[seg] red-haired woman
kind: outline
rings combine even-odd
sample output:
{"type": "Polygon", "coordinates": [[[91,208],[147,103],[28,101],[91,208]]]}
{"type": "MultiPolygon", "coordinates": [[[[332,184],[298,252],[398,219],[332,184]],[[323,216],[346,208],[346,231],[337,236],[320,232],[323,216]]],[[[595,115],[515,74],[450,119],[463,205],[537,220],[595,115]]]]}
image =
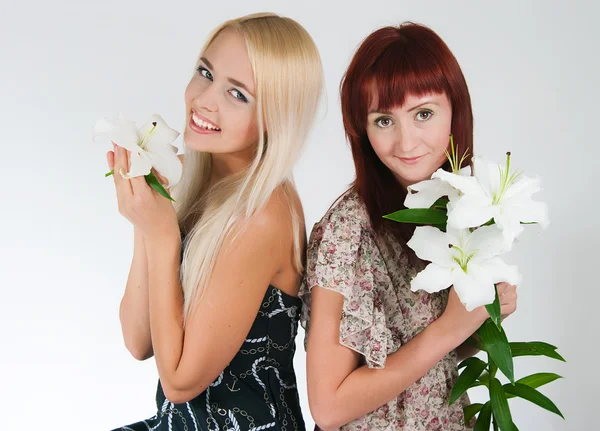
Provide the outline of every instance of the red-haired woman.
{"type": "MultiPolygon", "coordinates": [[[[325,430],[466,430],[462,408],[469,402],[466,396],[449,407],[449,395],[457,377],[457,360],[475,353],[465,342],[489,316],[483,306],[468,313],[452,289],[432,294],[410,291],[410,280],[425,266],[406,246],[415,228],[385,220],[382,216],[402,208],[408,186],[428,178],[440,167],[448,167],[445,154],[451,133],[460,155],[473,153],[473,123],[470,97],[464,77],[454,56],[439,36],[427,27],[408,23],[400,26],[380,28],[365,39],[356,52],[342,82],[341,99],[345,131],[351,145],[356,171],[356,180],[313,229],[309,245],[306,276],[300,294],[304,302],[302,323],[308,330],[307,353],[308,392],[310,408],[317,426],[325,430]]],[[[501,282],[499,289],[503,316],[510,314],[516,309],[516,287],[501,282]]]]}

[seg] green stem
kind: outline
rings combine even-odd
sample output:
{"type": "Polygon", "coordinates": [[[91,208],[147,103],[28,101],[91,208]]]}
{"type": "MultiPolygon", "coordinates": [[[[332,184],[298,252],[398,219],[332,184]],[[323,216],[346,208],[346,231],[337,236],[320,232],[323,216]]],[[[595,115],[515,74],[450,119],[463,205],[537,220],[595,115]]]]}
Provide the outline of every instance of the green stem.
{"type": "MultiPolygon", "coordinates": [[[[496,374],[498,370],[498,368],[489,354],[488,355],[489,378],[490,382],[494,379],[496,374]]],[[[498,426],[492,412],[492,417],[493,429],[494,431],[498,431],[498,426]]],[[[490,400],[491,398],[491,391],[490,393],[490,400]]]]}
{"type": "Polygon", "coordinates": [[[489,354],[488,355],[488,360],[489,368],[490,380],[494,378],[497,372],[498,368],[489,354]]]}

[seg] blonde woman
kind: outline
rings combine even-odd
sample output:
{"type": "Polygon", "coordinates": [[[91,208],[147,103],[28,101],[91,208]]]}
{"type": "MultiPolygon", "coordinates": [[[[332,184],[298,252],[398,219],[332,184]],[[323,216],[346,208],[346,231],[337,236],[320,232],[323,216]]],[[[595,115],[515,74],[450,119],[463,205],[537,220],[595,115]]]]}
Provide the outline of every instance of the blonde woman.
{"type": "MultiPolygon", "coordinates": [[[[296,332],[301,303],[297,296],[305,241],[303,211],[292,182],[292,170],[310,130],[322,91],[322,68],[317,48],[308,33],[294,20],[270,14],[258,14],[227,21],[213,32],[201,53],[195,73],[185,92],[187,123],[184,133],[186,148],[182,180],[173,191],[178,208],[146,186],[144,178],[127,179],[114,175],[120,211],[135,227],[135,251],[120,313],[125,344],[134,357],[141,360],[154,356],[160,377],[156,396],[158,412],[154,417],[119,430],[269,430],[304,430],[293,364],[296,332]]],[[[108,156],[109,167],[117,172],[128,164],[128,153],[118,145],[108,156]]]]}

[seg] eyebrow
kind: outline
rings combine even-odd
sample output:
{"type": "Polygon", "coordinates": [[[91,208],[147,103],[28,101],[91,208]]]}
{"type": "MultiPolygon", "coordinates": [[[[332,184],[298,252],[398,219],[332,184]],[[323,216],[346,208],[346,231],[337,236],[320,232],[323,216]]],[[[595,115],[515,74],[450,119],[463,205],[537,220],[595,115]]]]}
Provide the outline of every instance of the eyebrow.
{"type": "MultiPolygon", "coordinates": [[[[431,100],[427,100],[427,101],[421,103],[409,109],[407,112],[410,112],[415,110],[425,105],[429,104],[433,104],[439,106],[439,104],[431,100]]],[[[375,113],[379,113],[388,115],[392,115],[392,112],[387,110],[378,110],[378,108],[369,111],[368,115],[375,113]]]]}
{"type": "MultiPolygon", "coordinates": [[[[253,93],[249,90],[247,86],[241,82],[233,78],[229,77],[226,79],[232,84],[236,86],[240,87],[249,93],[253,97],[255,97],[253,93]]],[[[200,60],[204,62],[209,68],[214,70],[214,67],[206,57],[201,57],[200,60]]]]}

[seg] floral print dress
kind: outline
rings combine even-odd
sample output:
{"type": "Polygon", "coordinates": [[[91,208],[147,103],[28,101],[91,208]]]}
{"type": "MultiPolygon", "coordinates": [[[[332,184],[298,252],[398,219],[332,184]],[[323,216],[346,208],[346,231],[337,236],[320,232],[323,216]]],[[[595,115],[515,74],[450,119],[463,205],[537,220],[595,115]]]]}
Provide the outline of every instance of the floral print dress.
{"type": "MultiPolygon", "coordinates": [[[[340,199],[313,228],[308,246],[306,275],[299,291],[304,307],[300,319],[304,328],[309,331],[311,299],[310,289],[316,285],[339,293],[344,297],[343,308],[340,324],[340,344],[359,353],[363,364],[371,368],[384,368],[387,357],[420,332],[442,314],[447,302],[448,290],[433,294],[410,291],[410,281],[423,267],[411,266],[401,247],[390,234],[376,235],[370,223],[366,208],[354,190],[349,190],[340,199]]],[[[448,407],[449,394],[457,378],[457,353],[452,351],[422,377],[395,398],[372,412],[341,427],[341,431],[406,430],[414,431],[427,430],[462,431],[471,428],[464,425],[463,407],[469,403],[466,395],[448,407]]]]}

